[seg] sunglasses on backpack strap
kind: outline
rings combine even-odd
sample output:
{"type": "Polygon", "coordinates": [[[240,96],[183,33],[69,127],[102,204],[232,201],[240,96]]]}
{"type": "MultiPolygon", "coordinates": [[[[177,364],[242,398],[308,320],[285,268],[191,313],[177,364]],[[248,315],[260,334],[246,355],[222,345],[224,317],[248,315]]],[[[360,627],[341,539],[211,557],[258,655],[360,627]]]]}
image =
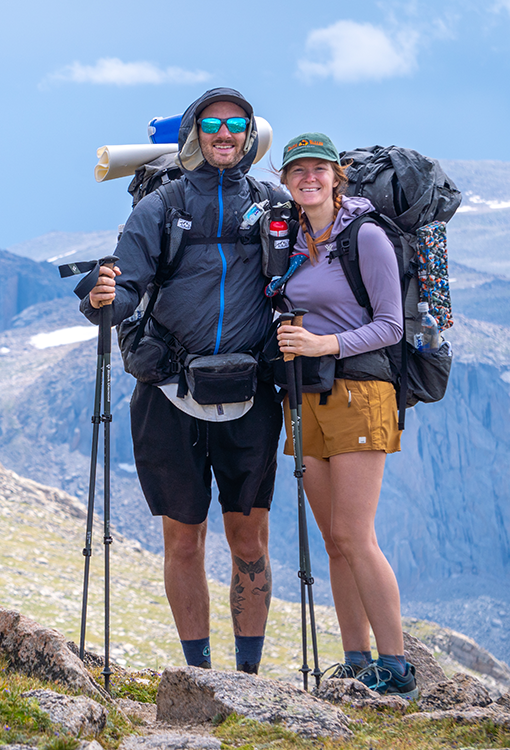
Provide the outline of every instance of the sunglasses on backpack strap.
{"type": "Polygon", "coordinates": [[[222,124],[225,124],[230,133],[235,134],[241,133],[245,131],[249,121],[247,118],[239,117],[231,117],[226,119],[213,117],[209,117],[205,118],[197,119],[197,123],[201,128],[203,133],[214,134],[218,133],[222,124]]]}

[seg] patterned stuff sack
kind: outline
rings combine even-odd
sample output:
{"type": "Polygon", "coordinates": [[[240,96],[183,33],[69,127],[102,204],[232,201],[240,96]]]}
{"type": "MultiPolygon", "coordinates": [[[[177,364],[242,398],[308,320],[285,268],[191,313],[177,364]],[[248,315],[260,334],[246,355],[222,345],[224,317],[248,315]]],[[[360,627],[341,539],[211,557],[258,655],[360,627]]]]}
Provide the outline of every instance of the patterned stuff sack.
{"type": "Polygon", "coordinates": [[[446,222],[434,222],[417,230],[417,249],[418,271],[419,297],[420,301],[426,301],[429,305],[429,310],[438,323],[441,332],[453,326],[452,310],[449,285],[446,237],[446,222]]]}

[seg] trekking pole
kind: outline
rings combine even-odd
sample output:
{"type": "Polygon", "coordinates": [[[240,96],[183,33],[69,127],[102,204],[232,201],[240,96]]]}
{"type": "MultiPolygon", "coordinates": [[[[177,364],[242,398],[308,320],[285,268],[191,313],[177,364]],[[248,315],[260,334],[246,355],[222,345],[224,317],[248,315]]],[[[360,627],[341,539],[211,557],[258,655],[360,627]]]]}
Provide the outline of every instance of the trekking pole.
{"type": "MultiPolygon", "coordinates": [[[[112,541],[110,533],[110,424],[112,419],[111,412],[111,331],[112,311],[111,304],[101,306],[98,339],[96,375],[93,416],[91,420],[93,425],[90,468],[85,543],[83,554],[85,558],[82,600],[79,655],[84,661],[90,566],[90,559],[92,555],[92,536],[100,423],[104,424],[104,534],[105,556],[105,666],[103,672],[105,683],[105,689],[109,692],[109,679],[111,672],[109,665],[110,574],[109,546],[112,541]],[[101,412],[102,390],[103,392],[103,416],[101,412]]],[[[118,258],[114,256],[108,256],[96,262],[74,263],[59,267],[60,275],[64,277],[89,271],[88,275],[80,281],[74,291],[81,300],[95,287],[101,265],[113,268],[118,258]]]]}
{"type": "MultiPolygon", "coordinates": [[[[103,539],[104,547],[105,584],[104,639],[104,668],[102,672],[104,678],[105,688],[109,693],[109,683],[111,673],[109,659],[110,631],[110,546],[113,540],[110,531],[110,427],[112,419],[111,408],[111,338],[112,308],[111,303],[101,307],[100,313],[101,317],[99,337],[101,341],[103,364],[102,368],[104,381],[103,404],[103,414],[101,418],[104,426],[104,500],[103,505],[104,527],[104,535],[103,539]]],[[[113,268],[115,263],[105,263],[108,267],[113,268]]]]}
{"type": "MultiPolygon", "coordinates": [[[[312,587],[314,580],[311,574],[311,568],[303,477],[305,469],[303,462],[302,429],[301,415],[302,397],[302,363],[300,357],[288,352],[284,357],[290,410],[295,468],[294,474],[297,480],[298,490],[298,517],[300,569],[298,573],[301,583],[301,611],[303,664],[300,670],[303,675],[303,689],[308,690],[308,674],[312,671],[307,662],[307,620],[306,611],[308,590],[308,604],[310,616],[310,625],[314,663],[314,668],[312,674],[315,678],[317,688],[320,683],[321,672],[319,667],[315,617],[312,587]]],[[[294,310],[289,314],[283,314],[280,318],[280,322],[290,322],[294,325],[302,326],[303,316],[307,310],[294,310]]]]}

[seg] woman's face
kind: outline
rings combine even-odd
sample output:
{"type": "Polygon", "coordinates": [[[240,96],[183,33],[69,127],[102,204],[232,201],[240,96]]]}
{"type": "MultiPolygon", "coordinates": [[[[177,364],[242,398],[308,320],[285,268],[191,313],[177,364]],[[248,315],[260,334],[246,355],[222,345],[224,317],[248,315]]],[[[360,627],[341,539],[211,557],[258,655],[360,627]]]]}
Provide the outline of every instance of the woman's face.
{"type": "Polygon", "coordinates": [[[333,199],[333,188],[339,184],[335,176],[331,163],[325,160],[313,158],[301,158],[291,162],[287,172],[287,186],[294,200],[304,208],[309,207],[318,207],[333,199]]]}

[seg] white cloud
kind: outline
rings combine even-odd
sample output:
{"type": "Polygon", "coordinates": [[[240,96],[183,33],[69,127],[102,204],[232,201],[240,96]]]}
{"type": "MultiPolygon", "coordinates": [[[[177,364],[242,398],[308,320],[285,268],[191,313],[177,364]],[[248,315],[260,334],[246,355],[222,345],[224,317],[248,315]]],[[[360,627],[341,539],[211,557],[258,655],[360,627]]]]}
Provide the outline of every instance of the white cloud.
{"type": "Polygon", "coordinates": [[[306,50],[307,56],[298,63],[299,72],[305,80],[310,81],[314,79],[332,77],[336,82],[349,83],[365,80],[377,80],[397,76],[407,75],[415,69],[418,34],[411,30],[402,31],[392,36],[372,24],[349,21],[340,21],[328,27],[311,31],[306,42],[306,50]]]}
{"type": "Polygon", "coordinates": [[[51,74],[44,79],[43,84],[59,81],[68,81],[76,83],[88,83],[100,85],[106,85],[127,86],[143,84],[191,84],[204,82],[210,78],[210,74],[202,70],[190,71],[177,67],[161,68],[151,62],[143,61],[126,63],[117,58],[101,58],[93,65],[85,65],[76,61],[51,74]]]}
{"type": "Polygon", "coordinates": [[[510,12],[510,0],[497,0],[493,7],[492,6],[492,10],[498,12],[503,9],[505,9],[510,12]]]}

